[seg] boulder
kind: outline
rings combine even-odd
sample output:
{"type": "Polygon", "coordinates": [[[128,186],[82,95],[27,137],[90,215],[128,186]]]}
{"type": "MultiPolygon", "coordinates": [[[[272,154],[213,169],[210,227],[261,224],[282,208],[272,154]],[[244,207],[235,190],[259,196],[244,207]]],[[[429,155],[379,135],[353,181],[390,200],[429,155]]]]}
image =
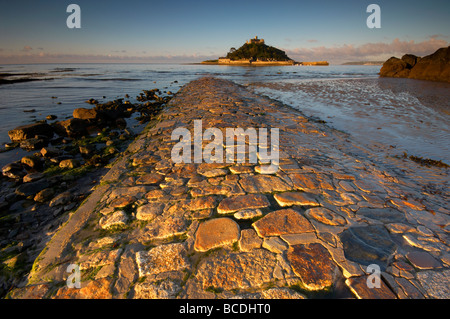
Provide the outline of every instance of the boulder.
{"type": "Polygon", "coordinates": [[[65,168],[71,169],[75,168],[79,166],[79,162],[77,160],[73,159],[64,159],[66,160],[62,160],[59,164],[59,167],[64,169],[65,168]]]}
{"type": "Polygon", "coordinates": [[[108,121],[112,121],[112,122],[119,118],[126,117],[128,116],[127,112],[127,108],[126,105],[120,103],[120,101],[113,101],[115,102],[110,102],[103,104],[99,104],[94,108],[97,112],[101,113],[103,118],[108,121]]]}
{"type": "Polygon", "coordinates": [[[55,197],[50,201],[49,206],[52,207],[68,204],[72,200],[72,196],[70,192],[63,192],[55,197]]]}
{"type": "Polygon", "coordinates": [[[402,56],[401,60],[407,63],[409,68],[413,68],[416,64],[421,58],[416,56],[412,54],[406,54],[402,56]]]}
{"type": "Polygon", "coordinates": [[[45,123],[35,123],[32,124],[21,126],[9,131],[8,134],[12,142],[19,142],[36,137],[36,135],[43,136],[49,139],[53,137],[54,133],[52,128],[49,124],[45,123]]]}
{"type": "Polygon", "coordinates": [[[46,139],[40,138],[34,137],[36,138],[31,138],[24,140],[23,139],[20,143],[20,148],[30,151],[32,150],[36,150],[48,145],[48,141],[46,139]]]}
{"type": "Polygon", "coordinates": [[[89,120],[94,121],[100,118],[100,112],[99,112],[95,109],[82,108],[78,108],[73,111],[73,117],[76,119],[89,120]]]}
{"type": "Polygon", "coordinates": [[[410,72],[410,68],[408,68],[408,63],[404,61],[401,59],[394,57],[392,57],[385,62],[380,70],[380,77],[408,77],[410,72]]]}
{"type": "Polygon", "coordinates": [[[60,155],[61,152],[57,149],[53,147],[43,147],[40,152],[43,157],[47,157],[48,158],[60,155]]]}
{"type": "Polygon", "coordinates": [[[70,119],[63,121],[61,121],[54,123],[54,128],[57,134],[61,135],[62,136],[75,137],[73,138],[84,136],[88,134],[87,129],[88,125],[89,127],[89,123],[87,120],[72,118],[74,119],[70,119]]]}
{"type": "Polygon", "coordinates": [[[25,183],[34,182],[44,177],[44,174],[42,173],[36,172],[38,173],[30,173],[24,176],[23,178],[23,182],[25,183]]]}
{"type": "Polygon", "coordinates": [[[22,165],[18,162],[14,162],[6,165],[2,168],[2,174],[7,177],[13,179],[22,179],[26,174],[27,173],[23,171],[23,169],[22,165]]]}
{"type": "Polygon", "coordinates": [[[427,80],[438,81],[450,82],[450,46],[448,47],[439,49],[434,53],[430,55],[426,56],[419,60],[411,71],[409,77],[415,79],[427,80]]]}
{"type": "Polygon", "coordinates": [[[96,151],[96,147],[93,145],[87,145],[83,146],[79,146],[79,151],[82,155],[86,155],[87,156],[91,155],[96,151]]]}
{"type": "Polygon", "coordinates": [[[425,80],[450,82],[450,47],[444,47],[446,48],[441,48],[432,54],[421,58],[411,54],[406,54],[400,59],[392,57],[384,63],[380,71],[380,77],[398,77],[425,80]]]}
{"type": "Polygon", "coordinates": [[[42,165],[40,159],[34,156],[25,156],[21,159],[21,163],[31,168],[37,168],[42,165]]]}
{"type": "Polygon", "coordinates": [[[49,187],[49,185],[48,181],[44,179],[41,179],[35,182],[25,183],[16,188],[15,193],[18,195],[27,197],[31,195],[35,195],[36,194],[42,190],[49,187]]]}
{"type": "Polygon", "coordinates": [[[113,227],[125,227],[128,220],[128,216],[124,211],[120,210],[108,215],[103,217],[100,219],[99,224],[102,229],[109,229],[113,227]]]}
{"type": "Polygon", "coordinates": [[[53,197],[55,193],[53,189],[51,188],[45,188],[37,193],[34,198],[34,201],[42,203],[49,200],[53,197]]]}

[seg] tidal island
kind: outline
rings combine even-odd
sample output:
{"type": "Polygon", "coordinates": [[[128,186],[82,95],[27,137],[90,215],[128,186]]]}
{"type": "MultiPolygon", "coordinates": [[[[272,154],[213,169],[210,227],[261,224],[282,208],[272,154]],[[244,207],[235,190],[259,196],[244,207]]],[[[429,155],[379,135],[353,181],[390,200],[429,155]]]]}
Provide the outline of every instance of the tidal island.
{"type": "Polygon", "coordinates": [[[297,62],[287,56],[285,52],[275,47],[266,45],[264,39],[260,39],[256,36],[237,49],[232,47],[227,54],[226,57],[220,57],[215,60],[207,60],[202,62],[202,64],[221,65],[233,65],[256,66],[290,65],[308,65],[327,66],[330,64],[326,61],[304,62],[297,62]]]}

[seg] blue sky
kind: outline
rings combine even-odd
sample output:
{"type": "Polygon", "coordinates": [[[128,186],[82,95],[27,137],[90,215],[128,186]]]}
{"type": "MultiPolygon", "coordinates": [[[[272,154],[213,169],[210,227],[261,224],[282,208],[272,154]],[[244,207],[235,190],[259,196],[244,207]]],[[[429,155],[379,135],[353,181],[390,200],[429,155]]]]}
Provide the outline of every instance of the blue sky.
{"type": "Polygon", "coordinates": [[[249,38],[257,35],[265,39],[266,43],[285,50],[290,57],[299,61],[324,60],[336,63],[359,60],[383,59],[408,52],[420,55],[430,54],[440,47],[450,45],[450,1],[419,1],[415,0],[387,1],[372,0],[368,1],[298,1],[271,0],[247,1],[221,0],[198,1],[194,0],[172,1],[87,1],[83,0],[15,1],[0,0],[0,63],[73,62],[195,62],[224,55],[232,47],[239,47],[249,38]],[[66,8],[71,2],[81,6],[81,29],[69,29],[66,25],[66,8]],[[366,8],[371,2],[381,6],[381,29],[369,29],[366,25],[366,8]]]}

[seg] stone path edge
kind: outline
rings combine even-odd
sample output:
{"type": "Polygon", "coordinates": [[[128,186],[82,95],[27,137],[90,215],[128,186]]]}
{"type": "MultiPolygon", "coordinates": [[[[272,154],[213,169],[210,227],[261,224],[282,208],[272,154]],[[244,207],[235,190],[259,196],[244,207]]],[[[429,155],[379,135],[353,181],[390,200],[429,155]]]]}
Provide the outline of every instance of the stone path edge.
{"type": "Polygon", "coordinates": [[[95,211],[95,207],[99,204],[99,202],[109,188],[108,182],[115,180],[126,167],[126,163],[129,156],[140,149],[140,144],[145,143],[145,139],[148,131],[163,120],[159,116],[156,121],[150,122],[129,146],[125,151],[121,153],[111,165],[110,169],[101,179],[99,183],[88,197],[72,215],[69,219],[56,233],[47,244],[35,260],[31,271],[28,277],[28,285],[33,284],[38,284],[47,282],[46,278],[48,277],[50,268],[53,268],[64,263],[64,253],[78,231],[82,229],[95,211]]]}

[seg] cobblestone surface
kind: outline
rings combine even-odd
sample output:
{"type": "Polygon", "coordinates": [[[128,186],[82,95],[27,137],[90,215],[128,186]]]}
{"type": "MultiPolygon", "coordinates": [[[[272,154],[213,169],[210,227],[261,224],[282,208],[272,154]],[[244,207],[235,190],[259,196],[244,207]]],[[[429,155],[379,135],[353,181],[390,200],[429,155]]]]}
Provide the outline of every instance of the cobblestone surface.
{"type": "Polygon", "coordinates": [[[27,285],[10,292],[10,298],[312,298],[319,292],[330,297],[371,298],[449,298],[449,245],[450,217],[448,208],[448,172],[441,168],[426,168],[397,159],[388,159],[384,162],[373,161],[370,152],[350,141],[348,135],[306,118],[301,113],[279,103],[254,94],[232,82],[211,78],[200,78],[183,87],[159,117],[159,121],[151,123],[113,166],[93,196],[101,198],[95,205],[86,203],[82,211],[90,209],[90,213],[72,230],[70,221],[59,231],[36,260],[27,285]],[[218,128],[226,137],[226,128],[280,128],[280,163],[278,171],[271,174],[261,174],[261,168],[268,162],[260,158],[257,163],[195,163],[175,164],[171,159],[172,148],[178,141],[171,141],[172,130],[183,127],[193,132],[194,120],[202,119],[203,130],[210,127],[218,128]],[[65,285],[68,274],[66,270],[69,264],[81,265],[81,289],[69,288],[65,285]],[[381,288],[369,288],[367,282],[372,278],[368,265],[377,265],[381,272],[381,288]]]}

